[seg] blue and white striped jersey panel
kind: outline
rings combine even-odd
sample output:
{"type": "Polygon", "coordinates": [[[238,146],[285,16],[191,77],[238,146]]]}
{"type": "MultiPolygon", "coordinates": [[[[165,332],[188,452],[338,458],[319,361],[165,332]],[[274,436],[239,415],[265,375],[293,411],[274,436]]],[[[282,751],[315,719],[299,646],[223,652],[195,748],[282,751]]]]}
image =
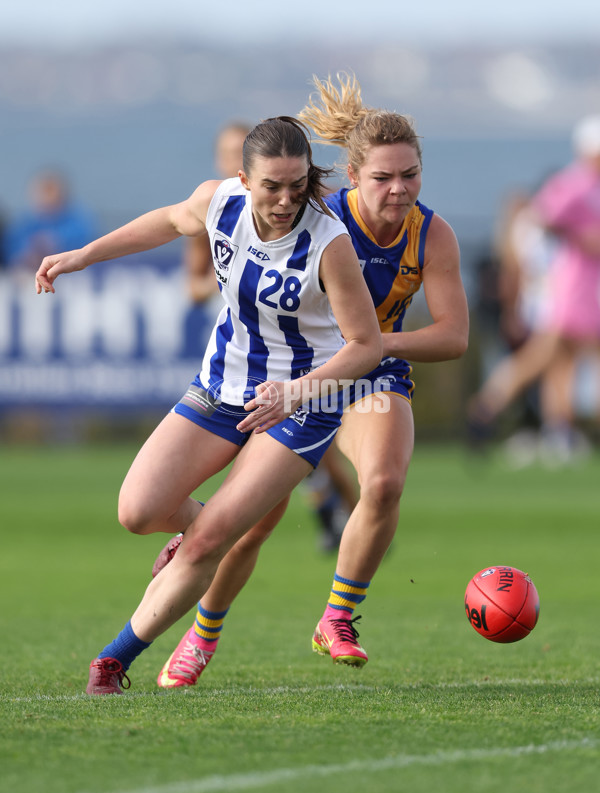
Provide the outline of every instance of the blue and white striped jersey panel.
{"type": "Polygon", "coordinates": [[[242,404],[252,398],[256,384],[268,380],[288,380],[297,378],[326,362],[345,343],[319,281],[319,265],[323,250],[333,239],[348,232],[341,221],[323,214],[308,204],[297,226],[283,238],[268,242],[261,241],[256,232],[252,215],[251,195],[237,177],[223,181],[217,190],[208,210],[207,222],[215,270],[225,304],[216,322],[204,357],[200,378],[203,387],[227,404],[242,404]]]}

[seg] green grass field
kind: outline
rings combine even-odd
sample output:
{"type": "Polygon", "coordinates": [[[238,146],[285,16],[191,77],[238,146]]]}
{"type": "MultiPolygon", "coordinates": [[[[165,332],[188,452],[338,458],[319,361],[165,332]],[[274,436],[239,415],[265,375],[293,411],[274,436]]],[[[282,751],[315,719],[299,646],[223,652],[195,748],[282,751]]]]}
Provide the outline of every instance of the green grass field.
{"type": "Polygon", "coordinates": [[[242,790],[299,793],[307,790],[430,793],[525,791],[547,793],[600,790],[600,663],[599,576],[600,455],[573,469],[548,471],[540,467],[511,472],[499,458],[469,459],[459,447],[420,447],[415,454],[402,506],[399,532],[362,608],[361,641],[372,659],[363,670],[336,666],[311,652],[310,635],[327,599],[335,561],[318,550],[317,529],[301,491],[296,493],[283,523],[265,546],[255,575],[228,615],[218,653],[194,690],[160,692],[155,683],[157,673],[192,618],[172,627],[131,668],[132,689],[123,697],[91,698],[84,695],[89,661],[120,630],[136,606],[164,536],[133,537],[117,526],[117,490],[135,452],[134,447],[14,448],[0,449],[1,608],[0,791],[15,793],[195,793],[242,790]],[[486,641],[470,627],[463,610],[464,589],[472,574],[490,564],[509,564],[528,571],[542,599],[539,625],[525,641],[505,646],[486,641]]]}

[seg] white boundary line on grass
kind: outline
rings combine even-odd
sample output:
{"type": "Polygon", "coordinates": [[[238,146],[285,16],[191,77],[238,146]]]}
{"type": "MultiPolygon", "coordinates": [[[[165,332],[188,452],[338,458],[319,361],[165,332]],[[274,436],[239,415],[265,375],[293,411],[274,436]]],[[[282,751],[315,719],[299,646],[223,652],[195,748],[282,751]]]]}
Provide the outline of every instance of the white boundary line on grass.
{"type": "Polygon", "coordinates": [[[578,741],[558,741],[540,745],[531,745],[501,748],[444,751],[421,755],[402,755],[366,761],[352,761],[343,764],[317,765],[292,768],[275,769],[271,771],[242,774],[221,775],[152,787],[139,788],[118,793],[217,793],[221,791],[231,791],[261,789],[286,782],[318,777],[322,778],[345,773],[371,773],[414,766],[441,766],[461,762],[479,761],[497,758],[513,758],[524,756],[551,754],[557,752],[596,748],[600,741],[592,739],[583,739],[578,741]]]}
{"type": "MultiPolygon", "coordinates": [[[[224,689],[201,689],[202,698],[215,697],[219,698],[229,695],[259,693],[269,696],[280,694],[303,694],[312,692],[327,691],[369,692],[385,690],[390,687],[358,684],[333,684],[317,686],[281,686],[266,688],[252,686],[238,687],[234,686],[224,689]]],[[[514,678],[453,683],[419,683],[400,685],[393,689],[412,691],[420,689],[434,690],[439,689],[466,689],[474,686],[482,688],[509,685],[541,686],[545,685],[570,686],[576,684],[598,684],[600,678],[594,677],[578,680],[566,680],[520,679],[514,678]]],[[[5,694],[0,694],[0,702],[22,703],[47,702],[66,702],[92,699],[82,691],[76,694],[62,694],[52,695],[42,694],[24,697],[15,697],[5,694]]],[[[168,695],[166,691],[155,690],[151,692],[127,692],[125,696],[131,698],[168,695]]],[[[178,691],[177,696],[195,696],[200,689],[189,688],[178,691]]]]}

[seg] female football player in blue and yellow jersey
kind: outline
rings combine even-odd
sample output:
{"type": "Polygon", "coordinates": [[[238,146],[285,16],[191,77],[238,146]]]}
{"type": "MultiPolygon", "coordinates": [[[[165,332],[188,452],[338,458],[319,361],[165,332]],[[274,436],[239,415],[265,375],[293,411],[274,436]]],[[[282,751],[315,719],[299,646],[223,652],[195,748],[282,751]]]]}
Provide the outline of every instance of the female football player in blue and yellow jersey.
{"type": "MultiPolygon", "coordinates": [[[[383,341],[384,360],[362,381],[359,394],[353,387],[343,395],[347,405],[336,441],[357,472],[361,496],[343,531],[333,584],[323,616],[318,623],[312,639],[313,651],[331,656],[334,662],[360,666],[368,660],[365,650],[358,644],[353,611],[364,599],[370,583],[394,537],[399,519],[399,504],[413,450],[414,433],[411,399],[413,392],[410,362],[434,362],[458,358],[466,351],[468,340],[468,308],[460,273],[460,256],[456,237],[448,223],[418,201],[421,184],[422,159],[419,139],[410,120],[396,113],[363,107],[359,82],[343,75],[337,88],[331,80],[315,81],[318,94],[298,116],[324,142],[345,147],[348,155],[347,172],[351,186],[326,197],[327,203],[347,225],[376,309],[383,341]],[[432,322],[419,330],[403,331],[402,324],[407,307],[422,284],[432,322]]],[[[259,528],[251,530],[223,561],[212,586],[200,603],[195,621],[161,671],[158,682],[163,687],[193,685],[214,652],[227,609],[251,573],[262,537],[259,528]]]]}
{"type": "Polygon", "coordinates": [[[323,204],[323,170],[313,163],[311,148],[303,126],[295,119],[280,116],[258,124],[245,138],[242,170],[231,180],[203,182],[186,201],[150,212],[80,249],[46,257],[36,273],[36,291],[54,292],[55,278],[105,260],[156,247],[180,236],[209,235],[214,264],[224,304],[213,330],[201,370],[182,398],[154,431],[134,461],[124,481],[119,498],[119,519],[132,533],[185,532],[177,557],[149,585],[136,611],[116,638],[91,662],[87,694],[121,694],[128,666],[149,644],[189,610],[208,589],[222,558],[242,536],[283,501],[289,493],[317,464],[339,427],[341,411],[334,397],[347,379],[353,382],[380,360],[382,345],[373,306],[345,225],[323,204]],[[233,466],[214,495],[202,506],[189,496],[197,487],[233,461],[233,466]]]}
{"type": "Polygon", "coordinates": [[[366,663],[368,654],[359,646],[352,618],[394,536],[398,522],[400,501],[413,449],[414,430],[411,404],[412,386],[410,362],[428,362],[455,359],[466,351],[468,340],[468,308],[460,273],[459,246],[449,224],[419,202],[422,162],[419,140],[410,120],[398,114],[363,107],[359,85],[355,79],[342,77],[337,89],[330,80],[316,83],[318,99],[309,103],[299,117],[324,141],[347,148],[350,189],[341,189],[326,201],[345,222],[358,255],[377,313],[382,333],[384,359],[367,378],[373,386],[368,407],[357,393],[344,415],[337,442],[357,471],[361,498],[343,531],[332,589],[323,615],[311,641],[315,652],[330,654],[334,661],[359,665],[366,663]],[[422,283],[432,323],[426,327],[408,332],[401,330],[405,312],[422,283]]]}

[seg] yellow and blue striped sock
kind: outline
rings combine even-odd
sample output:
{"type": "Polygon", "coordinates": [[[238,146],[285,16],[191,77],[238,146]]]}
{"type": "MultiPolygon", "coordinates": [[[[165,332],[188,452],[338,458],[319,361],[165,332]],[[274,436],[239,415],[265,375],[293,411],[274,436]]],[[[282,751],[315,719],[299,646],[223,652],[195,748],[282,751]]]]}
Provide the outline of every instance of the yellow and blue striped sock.
{"type": "Polygon", "coordinates": [[[344,578],[335,573],[334,579],[329,598],[324,614],[324,618],[330,619],[351,618],[354,610],[365,599],[370,582],[359,582],[344,578]]]}
{"type": "Polygon", "coordinates": [[[216,645],[220,636],[225,616],[229,609],[219,612],[212,612],[206,609],[205,610],[199,602],[193,629],[189,632],[193,642],[203,649],[212,652],[216,649],[216,645]]]}

